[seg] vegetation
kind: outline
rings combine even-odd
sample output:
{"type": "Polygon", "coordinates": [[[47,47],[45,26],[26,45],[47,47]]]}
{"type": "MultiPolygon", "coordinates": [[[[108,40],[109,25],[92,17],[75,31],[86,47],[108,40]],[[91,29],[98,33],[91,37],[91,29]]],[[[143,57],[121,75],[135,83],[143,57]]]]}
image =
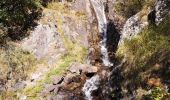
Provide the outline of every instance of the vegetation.
{"type": "MultiPolygon", "coordinates": [[[[125,78],[126,76],[126,86],[132,86],[131,91],[135,91],[133,89],[137,88],[138,87],[142,87],[147,90],[148,90],[148,88],[158,87],[162,87],[163,85],[164,84],[169,85],[167,81],[170,74],[170,72],[168,69],[169,64],[168,61],[170,58],[170,33],[170,29],[168,28],[170,25],[170,16],[168,16],[159,26],[155,26],[151,25],[145,29],[138,35],[130,40],[128,39],[127,38],[118,50],[117,53],[118,58],[122,58],[122,57],[126,59],[126,61],[123,66],[124,66],[121,70],[125,78]]],[[[122,82],[122,86],[125,85],[123,81],[122,82]]],[[[154,99],[157,100],[159,99],[154,99]]]]}
{"type": "Polygon", "coordinates": [[[64,33],[62,25],[63,25],[63,21],[62,16],[66,16],[70,18],[70,17],[77,21],[77,19],[80,20],[84,20],[84,16],[85,16],[83,12],[74,12],[70,11],[69,7],[68,6],[61,3],[52,2],[47,5],[48,10],[49,9],[51,9],[55,11],[55,15],[57,18],[57,23],[58,31],[64,43],[64,46],[67,51],[62,55],[60,59],[57,60],[55,65],[46,73],[45,74],[42,80],[37,81],[35,86],[25,88],[22,92],[23,94],[28,96],[28,100],[36,100],[41,98],[41,96],[39,95],[44,88],[44,84],[48,84],[51,83],[51,76],[55,76],[53,75],[59,76],[63,74],[70,65],[74,62],[76,62],[83,63],[86,58],[87,53],[87,49],[79,43],[79,38],[76,39],[78,40],[70,39],[68,35],[72,36],[69,34],[64,33]]]}
{"type": "Polygon", "coordinates": [[[40,18],[41,14],[41,8],[40,1],[38,0],[1,0],[0,3],[0,17],[1,27],[3,27],[7,28],[7,33],[8,33],[6,37],[9,37],[14,40],[22,39],[24,37],[28,35],[27,32],[29,29],[33,29],[36,24],[36,22],[35,21],[40,18]]]}
{"type": "Polygon", "coordinates": [[[86,48],[82,47],[84,46],[80,46],[77,44],[73,44],[71,42],[68,48],[70,48],[66,54],[65,54],[57,61],[56,65],[57,66],[53,68],[47,73],[46,73],[45,77],[41,80],[37,82],[37,85],[32,87],[29,87],[23,90],[23,93],[28,96],[28,100],[36,100],[40,98],[39,93],[43,90],[44,86],[43,84],[47,84],[51,83],[51,76],[55,75],[58,76],[64,73],[69,66],[74,62],[78,62],[83,63],[84,59],[85,61],[86,56],[86,52],[87,52],[86,48]],[[77,53],[77,52],[81,52],[82,53],[77,53]]]}
{"type": "MultiPolygon", "coordinates": [[[[6,83],[11,82],[11,84],[14,84],[22,80],[25,80],[30,73],[34,70],[35,66],[36,60],[33,54],[30,53],[24,50],[23,50],[17,46],[13,43],[11,42],[7,42],[9,43],[4,46],[6,47],[1,47],[0,50],[0,76],[1,84],[4,84],[4,88],[6,85],[6,83]]],[[[12,98],[16,94],[6,88],[6,90],[5,91],[1,91],[0,96],[1,99],[2,97],[2,100],[6,100],[3,98],[10,97],[12,98]]]]}
{"type": "Polygon", "coordinates": [[[170,99],[170,93],[168,93],[163,89],[162,89],[159,87],[153,89],[152,88],[151,93],[148,94],[143,96],[143,99],[146,100],[166,100],[170,99]]]}
{"type": "Polygon", "coordinates": [[[118,1],[114,8],[117,13],[126,18],[128,18],[140,11],[144,8],[148,7],[152,7],[155,1],[156,0],[122,0],[118,1]]]}

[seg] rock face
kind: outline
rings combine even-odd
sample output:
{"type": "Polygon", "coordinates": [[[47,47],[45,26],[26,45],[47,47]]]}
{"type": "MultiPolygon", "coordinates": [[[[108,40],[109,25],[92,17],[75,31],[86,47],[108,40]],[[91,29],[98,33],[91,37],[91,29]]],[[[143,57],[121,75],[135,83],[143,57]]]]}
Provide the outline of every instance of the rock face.
{"type": "Polygon", "coordinates": [[[155,5],[155,8],[153,10],[149,9],[148,9],[144,11],[146,13],[145,16],[142,16],[143,11],[140,12],[128,19],[124,25],[123,28],[121,32],[121,38],[120,42],[122,42],[125,38],[129,38],[128,39],[136,35],[141,32],[144,28],[150,24],[156,24],[158,25],[166,16],[170,14],[170,1],[168,0],[158,0],[155,5]]]}
{"type": "Polygon", "coordinates": [[[156,20],[155,18],[156,21],[157,26],[169,13],[170,15],[170,1],[168,0],[158,0],[155,7],[156,15],[156,20]]]}
{"type": "MultiPolygon", "coordinates": [[[[39,22],[42,22],[40,23],[39,24],[31,34],[28,38],[24,39],[21,45],[22,45],[23,48],[29,51],[34,53],[38,59],[42,58],[46,58],[45,57],[51,60],[52,62],[52,59],[56,59],[58,56],[58,54],[64,52],[65,48],[64,47],[63,41],[61,37],[57,32],[56,29],[57,31],[57,25],[55,24],[55,20],[50,20],[50,19],[45,21],[48,23],[42,23],[43,20],[39,22]]],[[[47,13],[44,13],[43,15],[43,19],[45,19],[49,17],[50,15],[50,17],[54,17],[53,13],[51,12],[47,13]]]]}
{"type": "MultiPolygon", "coordinates": [[[[141,29],[143,29],[149,24],[147,18],[148,18],[146,14],[146,16],[143,16],[143,18],[140,16],[141,12],[139,12],[139,13],[135,15],[128,19],[124,25],[122,30],[121,33],[121,41],[125,39],[126,38],[130,38],[136,35],[140,32],[143,30],[141,29]]],[[[148,12],[150,12],[149,10],[148,12]]]]}

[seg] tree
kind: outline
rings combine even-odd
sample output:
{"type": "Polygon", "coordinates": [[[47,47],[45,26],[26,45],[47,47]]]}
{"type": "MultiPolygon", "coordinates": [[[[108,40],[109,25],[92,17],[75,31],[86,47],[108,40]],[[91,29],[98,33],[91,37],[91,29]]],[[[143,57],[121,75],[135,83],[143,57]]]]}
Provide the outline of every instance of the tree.
{"type": "Polygon", "coordinates": [[[13,40],[19,40],[28,35],[27,31],[30,29],[33,29],[36,25],[36,20],[38,20],[41,16],[41,12],[42,12],[40,4],[40,2],[36,0],[0,0],[0,22],[2,25],[1,24],[1,28],[2,26],[7,28],[7,36],[11,38],[13,40]]]}

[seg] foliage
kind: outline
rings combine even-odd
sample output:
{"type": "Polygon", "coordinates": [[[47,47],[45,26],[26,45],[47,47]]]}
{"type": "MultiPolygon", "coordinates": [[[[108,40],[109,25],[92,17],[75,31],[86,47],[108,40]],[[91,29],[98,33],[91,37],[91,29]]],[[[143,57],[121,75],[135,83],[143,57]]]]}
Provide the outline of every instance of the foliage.
{"type": "MultiPolygon", "coordinates": [[[[168,17],[158,26],[150,26],[148,27],[142,32],[137,36],[129,40],[127,39],[125,40],[123,45],[119,47],[118,53],[119,57],[121,55],[123,56],[124,54],[129,61],[129,62],[133,63],[133,66],[137,67],[141,67],[146,65],[147,61],[150,61],[150,59],[154,58],[152,57],[157,58],[154,56],[160,56],[160,54],[170,52],[170,37],[169,32],[170,34],[170,29],[168,28],[170,24],[170,17],[168,17]]],[[[155,59],[154,59],[152,60],[159,61],[155,59]]]]}
{"type": "Polygon", "coordinates": [[[148,94],[143,96],[143,100],[168,100],[170,98],[170,94],[168,93],[163,89],[159,87],[157,87],[153,89],[152,88],[151,93],[148,94]]]}
{"type": "Polygon", "coordinates": [[[155,1],[156,0],[121,0],[119,1],[118,1],[114,8],[116,12],[126,18],[128,18],[132,16],[133,15],[134,15],[145,7],[148,6],[153,6],[153,5],[155,1]]]}
{"type": "Polygon", "coordinates": [[[20,39],[25,36],[29,34],[27,34],[25,33],[29,30],[27,29],[32,29],[36,24],[35,20],[37,20],[41,15],[41,11],[40,4],[38,0],[1,0],[0,3],[0,21],[2,25],[8,29],[8,34],[7,34],[10,38],[15,39],[20,39]]]}
{"type": "MultiPolygon", "coordinates": [[[[27,77],[34,69],[35,63],[36,65],[36,60],[33,54],[20,48],[15,44],[12,42],[6,42],[8,43],[0,47],[0,76],[1,84],[4,84],[3,88],[4,87],[9,83],[14,84],[20,81],[22,81],[26,79],[27,77]]],[[[11,98],[16,98],[16,93],[13,91],[9,89],[10,90],[6,89],[8,90],[0,91],[0,98],[3,100],[5,100],[5,98],[9,100],[13,99],[11,98]]]]}
{"type": "MultiPolygon", "coordinates": [[[[167,63],[170,58],[170,31],[169,27],[170,25],[170,16],[166,16],[168,17],[164,19],[161,24],[157,26],[153,26],[151,25],[147,27],[140,33],[136,36],[130,39],[126,39],[123,44],[120,45],[116,54],[118,58],[122,60],[123,57],[124,59],[123,66],[121,66],[121,72],[125,79],[120,82],[121,85],[128,88],[130,92],[131,91],[135,91],[136,88],[141,87],[146,90],[151,89],[154,87],[158,86],[162,87],[164,84],[169,85],[169,83],[165,81],[169,80],[168,76],[170,75],[170,71],[168,69],[169,64],[167,63]],[[154,78],[160,78],[160,81],[153,81],[156,83],[153,83],[151,87],[151,84],[150,86],[148,80],[153,77],[154,78]]],[[[154,90],[157,92],[153,92],[155,97],[153,98],[158,98],[155,96],[159,96],[161,94],[157,94],[158,90],[154,90]]],[[[160,99],[156,99],[154,100],[158,100],[160,99]]]]}
{"type": "Polygon", "coordinates": [[[25,79],[28,73],[32,70],[36,60],[34,57],[34,55],[28,52],[23,50],[15,45],[16,44],[10,43],[8,43],[8,44],[4,46],[6,47],[1,47],[0,50],[0,73],[6,80],[6,78],[14,80],[15,79],[16,81],[20,79],[25,79]],[[13,77],[10,76],[10,74],[14,74],[12,75],[13,77]]]}

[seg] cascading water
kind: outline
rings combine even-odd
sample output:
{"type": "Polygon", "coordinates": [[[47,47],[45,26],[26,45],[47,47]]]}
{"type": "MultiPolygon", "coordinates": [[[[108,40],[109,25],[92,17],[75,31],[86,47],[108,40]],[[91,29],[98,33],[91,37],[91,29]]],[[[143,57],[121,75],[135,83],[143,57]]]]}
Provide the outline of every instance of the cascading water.
{"type": "Polygon", "coordinates": [[[102,58],[103,64],[106,66],[113,66],[113,65],[109,60],[108,52],[107,47],[106,43],[107,45],[107,21],[105,13],[105,9],[104,2],[101,0],[91,0],[91,3],[95,11],[97,17],[98,23],[98,29],[101,34],[102,34],[103,38],[101,42],[100,43],[101,49],[101,53],[103,57],[102,58]]]}
{"type": "Polygon", "coordinates": [[[88,79],[84,85],[83,90],[86,96],[86,99],[88,100],[92,100],[93,98],[91,95],[93,91],[98,89],[98,87],[100,79],[98,75],[93,76],[92,78],[88,79]]]}
{"type": "MultiPolygon", "coordinates": [[[[107,21],[106,17],[105,12],[104,2],[101,0],[89,0],[91,1],[91,5],[92,5],[96,14],[96,15],[98,22],[98,29],[100,33],[101,33],[103,37],[102,41],[100,41],[101,51],[103,64],[106,66],[113,66],[113,65],[109,60],[109,58],[107,48],[107,44],[106,46],[107,40],[107,21]]],[[[96,75],[94,76],[88,80],[87,80],[85,84],[84,83],[83,92],[85,93],[87,100],[91,100],[93,99],[92,94],[93,91],[98,89],[100,79],[99,75],[96,75]]]]}

